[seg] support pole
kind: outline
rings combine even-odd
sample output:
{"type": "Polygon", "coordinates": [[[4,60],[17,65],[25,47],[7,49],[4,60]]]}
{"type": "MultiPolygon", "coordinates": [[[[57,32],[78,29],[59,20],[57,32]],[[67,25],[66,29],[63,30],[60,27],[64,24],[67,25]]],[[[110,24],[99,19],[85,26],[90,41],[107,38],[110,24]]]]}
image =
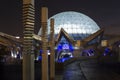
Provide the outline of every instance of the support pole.
{"type": "Polygon", "coordinates": [[[47,27],[48,13],[48,9],[46,7],[42,7],[42,9],[41,13],[42,11],[41,15],[41,19],[42,33],[42,51],[43,49],[42,54],[42,80],[48,80],[49,76],[48,75],[48,60],[47,47],[47,27]]]}
{"type": "Polygon", "coordinates": [[[50,22],[50,80],[55,80],[55,54],[54,49],[55,45],[54,40],[54,19],[51,19],[50,22]]]}
{"type": "Polygon", "coordinates": [[[35,11],[34,6],[34,0],[23,0],[23,22],[24,32],[23,30],[24,35],[23,48],[23,80],[34,80],[34,58],[33,43],[33,37],[32,36],[34,32],[34,13],[35,15],[34,11],[35,13],[34,9],[35,11]]]}

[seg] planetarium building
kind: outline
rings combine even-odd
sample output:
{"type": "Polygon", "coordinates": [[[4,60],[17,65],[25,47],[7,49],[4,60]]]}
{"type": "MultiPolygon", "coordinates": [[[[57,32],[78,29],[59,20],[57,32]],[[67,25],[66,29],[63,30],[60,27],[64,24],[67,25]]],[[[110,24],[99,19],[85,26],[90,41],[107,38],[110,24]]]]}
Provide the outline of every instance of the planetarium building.
{"type": "MultiPolygon", "coordinates": [[[[54,18],[54,35],[56,40],[58,38],[58,34],[61,35],[59,34],[63,34],[65,35],[61,36],[56,46],[57,59],[61,57],[67,53],[71,55],[71,56],[73,55],[69,53],[73,53],[74,48],[75,50],[75,45],[71,44],[73,43],[69,41],[70,40],[65,38],[68,38],[64,36],[67,34],[69,34],[66,36],[69,36],[74,42],[79,40],[83,40],[86,39],[86,38],[100,30],[100,28],[96,23],[96,22],[89,17],[81,13],[72,11],[65,11],[67,12],[62,12],[57,14],[53,16],[48,19],[48,38],[49,40],[50,30],[50,22],[51,18],[54,18]],[[62,32],[64,33],[61,33],[62,32]]],[[[38,33],[38,35],[41,35],[41,29],[38,33]]]]}
{"type": "MultiPolygon", "coordinates": [[[[50,34],[50,19],[53,18],[54,18],[55,22],[54,26],[55,34],[56,35],[59,33],[61,28],[62,28],[72,37],[76,40],[83,39],[91,34],[92,34],[99,30],[100,29],[98,25],[89,17],[81,13],[72,11],[65,11],[67,12],[62,12],[57,14],[53,16],[48,19],[48,34],[50,34]]],[[[39,36],[40,34],[40,30],[38,34],[39,36]]]]}

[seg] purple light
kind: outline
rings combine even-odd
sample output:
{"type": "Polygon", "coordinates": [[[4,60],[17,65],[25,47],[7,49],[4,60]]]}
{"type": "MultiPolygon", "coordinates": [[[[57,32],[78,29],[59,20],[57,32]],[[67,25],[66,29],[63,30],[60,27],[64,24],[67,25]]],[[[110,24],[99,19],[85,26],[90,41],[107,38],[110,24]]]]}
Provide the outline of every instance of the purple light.
{"type": "Polygon", "coordinates": [[[67,44],[63,44],[62,49],[69,49],[69,45],[67,44]]]}

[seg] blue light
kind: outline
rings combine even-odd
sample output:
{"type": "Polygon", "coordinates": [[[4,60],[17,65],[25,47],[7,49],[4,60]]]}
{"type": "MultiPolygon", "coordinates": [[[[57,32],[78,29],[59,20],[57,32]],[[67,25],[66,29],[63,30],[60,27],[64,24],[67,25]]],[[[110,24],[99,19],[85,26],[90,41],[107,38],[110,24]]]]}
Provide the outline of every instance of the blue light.
{"type": "Polygon", "coordinates": [[[59,42],[59,43],[56,50],[56,61],[61,63],[67,60],[73,56],[73,53],[72,55],[74,48],[73,50],[73,46],[68,42],[64,36],[62,36],[60,41],[59,42]]]}
{"type": "Polygon", "coordinates": [[[38,56],[38,61],[41,60],[42,60],[42,56],[38,56]]]}
{"type": "Polygon", "coordinates": [[[62,50],[62,45],[60,43],[57,47],[57,51],[62,50]]]}
{"type": "Polygon", "coordinates": [[[39,51],[40,55],[42,54],[42,50],[39,51]]]}
{"type": "Polygon", "coordinates": [[[71,58],[62,58],[57,61],[60,63],[62,63],[71,58]]]}
{"type": "Polygon", "coordinates": [[[64,50],[65,49],[69,49],[69,45],[65,43],[65,44],[62,45],[62,49],[64,50]]]}
{"type": "Polygon", "coordinates": [[[103,56],[110,55],[111,55],[111,50],[109,48],[105,48],[103,55],[103,56]]]}
{"type": "Polygon", "coordinates": [[[72,45],[70,44],[69,43],[69,48],[70,52],[73,52],[74,50],[72,45]]]}
{"type": "Polygon", "coordinates": [[[82,56],[95,56],[95,52],[94,49],[86,49],[88,50],[84,50],[82,53],[82,56]]]}

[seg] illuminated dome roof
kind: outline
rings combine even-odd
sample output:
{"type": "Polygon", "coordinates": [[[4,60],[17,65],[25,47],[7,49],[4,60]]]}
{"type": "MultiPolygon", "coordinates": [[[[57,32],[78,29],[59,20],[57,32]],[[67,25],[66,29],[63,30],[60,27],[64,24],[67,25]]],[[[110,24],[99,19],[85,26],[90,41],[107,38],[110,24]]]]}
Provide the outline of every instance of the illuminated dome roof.
{"type": "MultiPolygon", "coordinates": [[[[89,17],[81,13],[72,11],[68,11],[66,12],[62,12],[57,14],[53,16],[48,19],[48,35],[50,32],[50,19],[53,18],[55,19],[55,23],[54,28],[55,26],[54,30],[55,28],[55,35],[57,35],[62,27],[71,37],[72,37],[76,40],[85,38],[85,37],[89,36],[89,35],[94,33],[100,29],[98,25],[89,17]]],[[[40,30],[38,34],[39,36],[40,34],[40,30]]]]}

